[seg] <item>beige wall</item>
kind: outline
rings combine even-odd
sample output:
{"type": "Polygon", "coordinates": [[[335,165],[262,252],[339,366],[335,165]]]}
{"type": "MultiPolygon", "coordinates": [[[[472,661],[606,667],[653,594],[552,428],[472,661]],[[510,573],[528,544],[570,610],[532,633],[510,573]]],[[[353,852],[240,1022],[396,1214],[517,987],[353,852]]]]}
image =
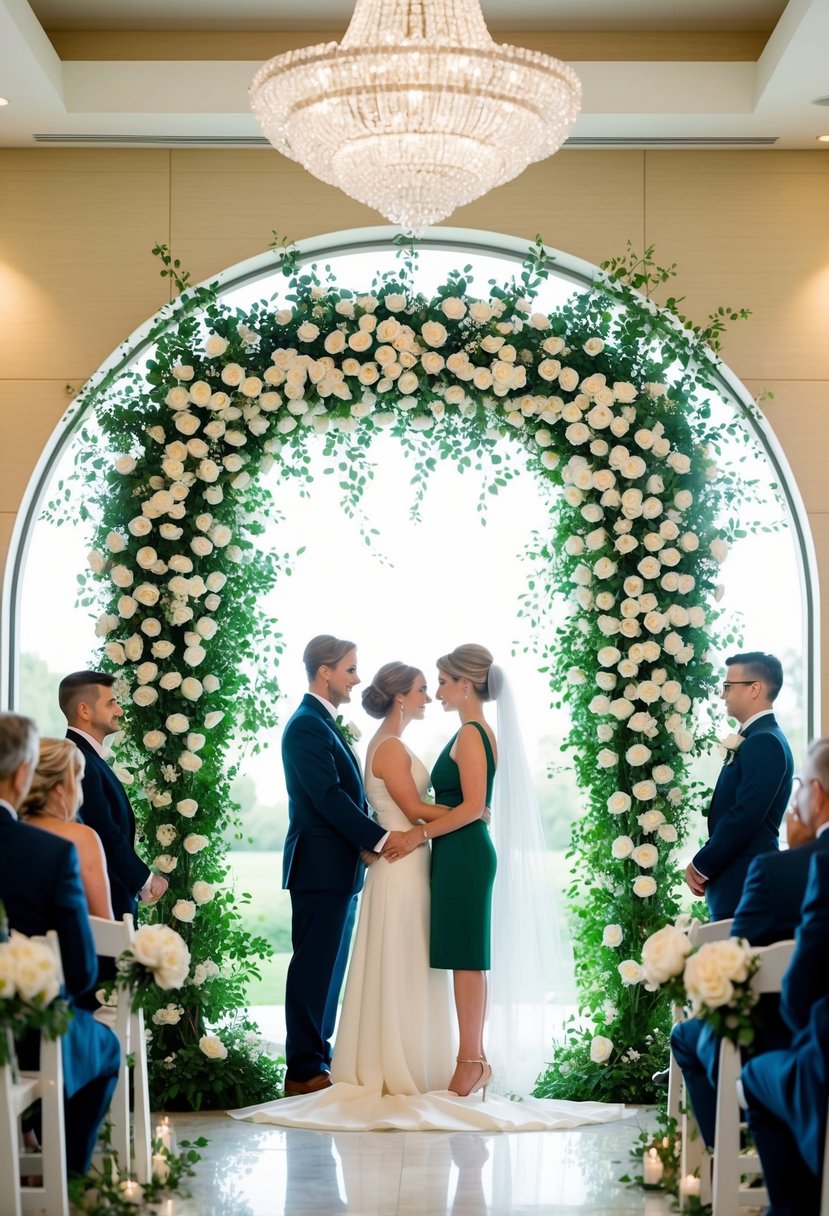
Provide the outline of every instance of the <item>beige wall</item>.
{"type": "MultiPolygon", "coordinates": [[[[168,287],[149,251],[156,241],[168,242],[195,282],[267,248],[274,230],[296,241],[323,232],[378,223],[376,214],[312,179],[299,167],[268,150],[0,150],[0,566],[5,558],[14,518],[38,455],[68,404],[67,384],[78,388],[121,341],[168,299],[168,287]]],[[[680,274],[670,287],[695,321],[723,303],[752,309],[752,319],[731,328],[723,356],[754,393],[772,389],[775,398],[764,407],[789,459],[806,505],[821,572],[829,571],[829,484],[824,459],[829,440],[829,156],[824,152],[667,152],[566,150],[450,218],[451,225],[502,232],[532,240],[540,232],[548,244],[595,263],[624,250],[627,239],[638,249],[654,243],[660,264],[678,263],[680,274]]],[[[829,709],[829,652],[824,648],[823,699],[829,709]]]]}

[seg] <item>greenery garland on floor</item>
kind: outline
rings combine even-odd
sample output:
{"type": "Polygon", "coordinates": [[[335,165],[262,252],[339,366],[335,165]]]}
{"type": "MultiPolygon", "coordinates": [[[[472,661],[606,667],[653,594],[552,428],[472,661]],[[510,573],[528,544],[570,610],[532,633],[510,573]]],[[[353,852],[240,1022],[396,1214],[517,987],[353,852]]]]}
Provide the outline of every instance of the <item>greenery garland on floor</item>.
{"type": "Polygon", "coordinates": [[[642,941],[677,913],[675,853],[694,799],[687,764],[709,734],[704,712],[716,679],[706,656],[716,615],[719,569],[736,529],[726,510],[733,479],[715,468],[716,435],[707,407],[726,309],[698,330],[643,295],[672,274],[630,254],[599,272],[593,285],[550,314],[534,311],[533,298],[552,264],[539,238],[517,278],[481,301],[468,295],[467,269],[451,273],[431,299],[413,288],[415,250],[403,248],[399,268],[360,293],[321,280],[292,247],[277,251],[289,287],[284,308],[263,300],[242,311],[220,301],[217,286],[192,290],[164,247],[156,250],[182,294],[159,319],[147,364],[105,379],[85,400],[103,434],[84,428],[76,467],[97,532],[81,597],[100,606],[101,665],[116,674],[130,714],[116,765],[139,815],[146,859],[171,880],[168,895],[145,916],[171,924],[188,940],[193,968],[183,989],[158,996],[150,1010],[153,1104],[169,1107],[251,1104],[275,1093],[280,1076],[251,1025],[221,1022],[245,1004],[245,988],[268,946],[242,929],[221,841],[235,813],[228,786],[238,768],[230,749],[250,748],[273,722],[281,639],[259,606],[267,590],[290,575],[291,555],[263,552],[258,541],[283,477],[311,481],[308,451],[319,446],[340,478],[344,511],[355,515],[371,468],[368,451],[378,430],[390,430],[411,454],[419,497],[438,458],[481,469],[487,494],[511,475],[501,438],[550,492],[551,532],[537,541],[523,614],[527,646],[537,648],[557,702],[569,704],[573,724],[567,744],[589,807],[573,834],[576,957],[583,1005],[592,1022],[557,1052],[538,1092],[565,1097],[643,1100],[668,1018],[660,996],[635,982],[642,941]],[[572,613],[555,638],[545,632],[547,606],[555,593],[568,597],[572,613]]]}

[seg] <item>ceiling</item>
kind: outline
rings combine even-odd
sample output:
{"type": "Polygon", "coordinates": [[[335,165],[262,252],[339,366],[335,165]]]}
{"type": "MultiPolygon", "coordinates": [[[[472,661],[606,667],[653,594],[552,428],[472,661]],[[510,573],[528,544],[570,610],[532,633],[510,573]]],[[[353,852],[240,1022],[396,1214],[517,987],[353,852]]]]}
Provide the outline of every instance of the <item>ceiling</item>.
{"type": "MultiPolygon", "coordinates": [[[[341,37],[354,5],[348,0],[305,0],[302,5],[264,0],[0,0],[0,93],[11,104],[0,108],[0,145],[27,148],[57,144],[253,146],[263,139],[247,103],[247,87],[261,61],[290,48],[341,37]]],[[[815,138],[829,132],[829,0],[482,0],[483,13],[497,40],[533,47],[571,62],[583,82],[584,105],[569,142],[591,146],[767,146],[772,149],[829,149],[815,138]]]]}

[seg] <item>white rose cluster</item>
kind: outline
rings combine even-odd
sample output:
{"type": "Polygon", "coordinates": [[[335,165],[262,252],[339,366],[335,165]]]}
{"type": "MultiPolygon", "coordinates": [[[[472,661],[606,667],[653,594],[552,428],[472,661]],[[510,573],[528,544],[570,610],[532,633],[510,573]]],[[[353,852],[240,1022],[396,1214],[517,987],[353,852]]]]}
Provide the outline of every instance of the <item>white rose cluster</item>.
{"type": "Polygon", "coordinates": [[[12,929],[9,941],[0,944],[0,999],[11,999],[16,997],[29,1006],[44,1006],[49,1004],[60,994],[60,975],[58,962],[52,950],[46,943],[34,940],[12,929]]]}
{"type": "Polygon", "coordinates": [[[190,964],[190,952],[181,935],[169,926],[158,924],[141,926],[135,933],[132,945],[132,959],[152,973],[155,983],[164,990],[177,989],[182,987],[189,974],[190,964]]]}

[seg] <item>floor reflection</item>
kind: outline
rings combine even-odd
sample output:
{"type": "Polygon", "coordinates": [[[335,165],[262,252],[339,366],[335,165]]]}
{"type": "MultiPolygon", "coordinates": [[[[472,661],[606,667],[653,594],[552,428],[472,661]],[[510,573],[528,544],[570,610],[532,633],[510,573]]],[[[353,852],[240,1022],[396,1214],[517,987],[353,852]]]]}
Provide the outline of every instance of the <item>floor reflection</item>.
{"type": "Polygon", "coordinates": [[[330,1216],[340,1213],[367,1216],[520,1216],[554,1213],[564,1216],[610,1216],[611,1212],[639,1216],[662,1216],[670,1210],[664,1200],[621,1185],[617,1179],[628,1170],[630,1152],[643,1120],[632,1115],[626,1122],[561,1132],[501,1134],[426,1132],[319,1132],[239,1123],[217,1114],[173,1116],[178,1137],[207,1136],[209,1143],[192,1184],[192,1199],[176,1207],[177,1216],[330,1216]]]}

